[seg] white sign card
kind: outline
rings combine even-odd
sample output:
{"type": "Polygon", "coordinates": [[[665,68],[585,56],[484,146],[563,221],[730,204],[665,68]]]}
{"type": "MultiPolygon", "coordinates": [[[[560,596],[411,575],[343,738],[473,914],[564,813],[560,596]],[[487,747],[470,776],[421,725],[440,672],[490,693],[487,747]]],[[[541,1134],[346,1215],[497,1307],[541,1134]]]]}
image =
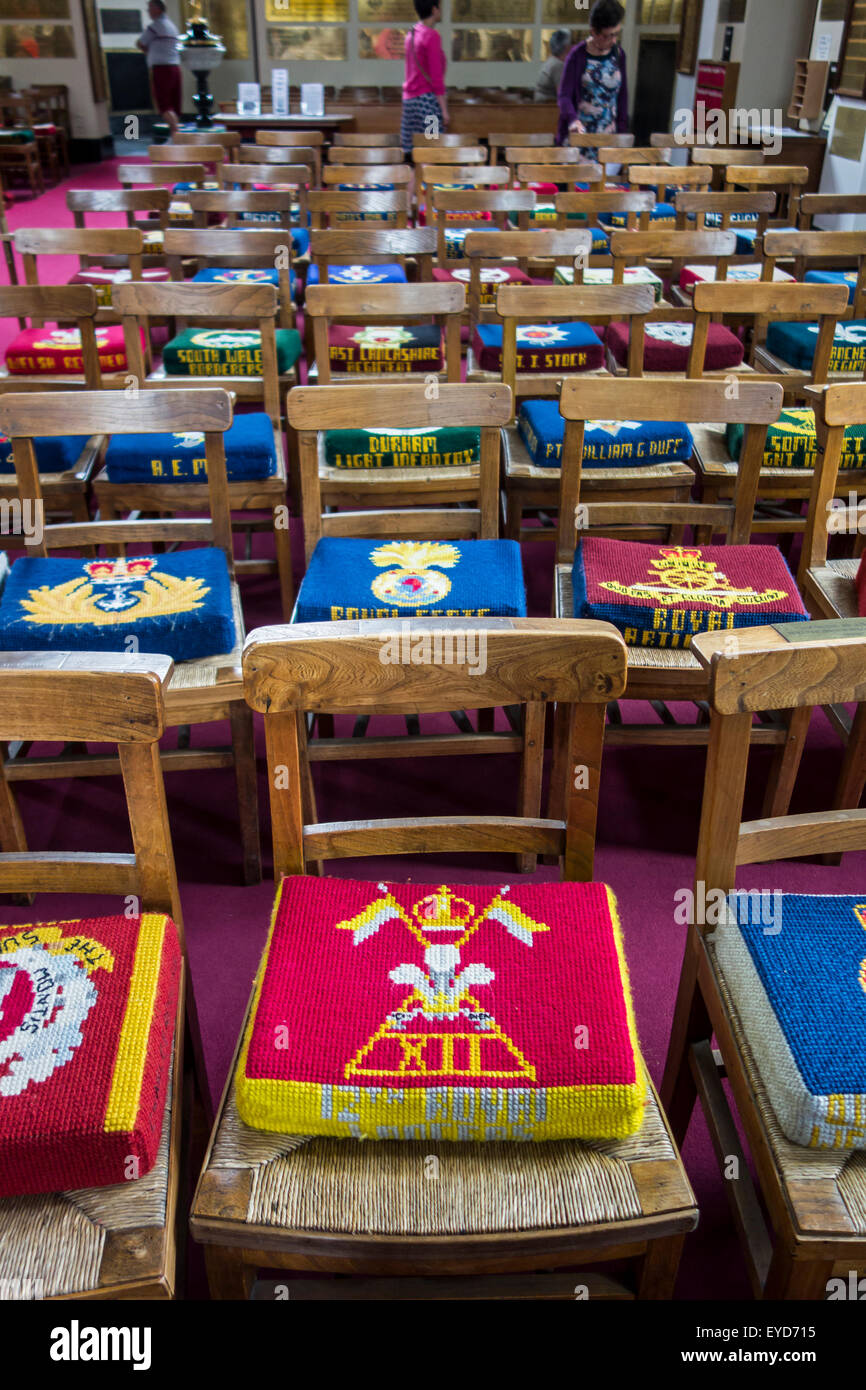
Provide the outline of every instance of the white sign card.
{"type": "Polygon", "coordinates": [[[301,84],[301,113],[306,116],[313,117],[320,117],[324,115],[324,85],[315,83],[301,84]]]}
{"type": "Polygon", "coordinates": [[[272,111],[275,116],[289,116],[289,75],[287,69],[273,69],[271,73],[272,111]]]}
{"type": "Polygon", "coordinates": [[[238,83],[237,110],[239,115],[261,115],[261,96],[260,85],[256,83],[238,83]]]}

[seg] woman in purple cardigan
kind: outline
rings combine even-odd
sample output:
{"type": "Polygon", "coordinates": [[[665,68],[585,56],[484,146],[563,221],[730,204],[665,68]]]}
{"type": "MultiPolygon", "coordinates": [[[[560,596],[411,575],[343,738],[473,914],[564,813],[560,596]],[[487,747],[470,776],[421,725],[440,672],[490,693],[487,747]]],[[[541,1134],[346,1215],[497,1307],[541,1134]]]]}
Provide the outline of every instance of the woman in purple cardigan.
{"type": "MultiPolygon", "coordinates": [[[[625,132],[628,128],[628,105],[625,55],[618,44],[625,10],[618,0],[596,0],[590,13],[590,37],[575,46],[568,55],[558,89],[559,120],[555,143],[561,145],[567,142],[569,132],[592,133],[625,132]]],[[[593,158],[595,152],[585,151],[588,157],[593,158]]]]}

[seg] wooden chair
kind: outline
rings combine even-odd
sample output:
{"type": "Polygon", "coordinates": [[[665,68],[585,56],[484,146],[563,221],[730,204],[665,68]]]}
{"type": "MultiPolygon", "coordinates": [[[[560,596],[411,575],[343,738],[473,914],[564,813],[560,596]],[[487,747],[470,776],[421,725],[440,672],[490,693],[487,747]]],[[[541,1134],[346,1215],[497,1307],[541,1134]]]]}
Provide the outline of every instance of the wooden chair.
{"type": "Polygon", "coordinates": [[[276,166],[272,163],[239,163],[229,166],[223,165],[220,170],[225,192],[232,191],[224,186],[230,184],[240,191],[284,191],[288,189],[297,189],[299,193],[313,184],[314,172],[311,164],[300,162],[296,164],[280,164],[276,166]],[[251,185],[268,184],[268,189],[253,189],[251,185]]]}
{"type": "Polygon", "coordinates": [[[466,235],[472,230],[482,230],[497,227],[503,232],[512,228],[510,214],[516,214],[520,230],[529,230],[528,218],[536,204],[536,196],[531,190],[442,189],[432,192],[432,203],[437,239],[437,261],[439,269],[453,270],[457,265],[465,268],[468,264],[463,245],[466,235]]]}
{"type": "Polygon", "coordinates": [[[544,153],[538,154],[539,147],[531,145],[522,146],[519,139],[515,139],[505,149],[505,162],[514,173],[520,164],[571,165],[591,164],[584,160],[580,149],[572,146],[563,146],[541,147],[544,153]]]}
{"type": "MultiPolygon", "coordinates": [[[[682,545],[684,527],[691,526],[697,544],[708,544],[714,535],[723,534],[727,545],[749,544],[767,427],[778,418],[782,402],[782,389],[775,383],[741,381],[733,399],[724,380],[696,382],[672,379],[661,397],[653,381],[572,377],[564,382],[559,407],[566,421],[562,457],[554,612],[557,617],[574,616],[572,569],[576,544],[588,532],[620,538],[682,545]],[[742,423],[745,431],[733,501],[727,505],[685,502],[595,504],[582,501],[584,428],[587,420],[616,418],[648,421],[671,420],[691,425],[742,423]]],[[[613,743],[643,743],[705,746],[710,736],[704,710],[708,690],[706,673],[688,646],[640,646],[628,648],[628,680],[625,699],[648,701],[660,719],[658,724],[621,723],[617,710],[607,738],[613,743]],[[697,704],[697,723],[679,723],[668,706],[673,701],[697,704]]],[[[809,724],[797,710],[788,718],[776,719],[764,714],[752,733],[753,741],[775,747],[774,761],[767,780],[764,815],[786,813],[809,724]]],[[[740,642],[745,634],[737,629],[733,639],[740,642]]],[[[769,702],[761,707],[763,711],[775,708],[769,702]]]]}
{"type": "MultiPolygon", "coordinates": [[[[604,215],[615,215],[622,219],[626,230],[637,230],[639,226],[648,227],[649,214],[655,205],[654,195],[650,192],[629,192],[609,189],[587,192],[565,192],[556,194],[554,200],[557,227],[561,230],[573,230],[582,223],[586,224],[592,236],[592,247],[588,260],[578,268],[557,266],[553,279],[563,283],[578,283],[576,276],[578,269],[584,282],[586,269],[603,273],[589,276],[592,283],[612,283],[613,265],[609,252],[611,227],[602,224],[600,220],[604,215]]],[[[659,301],[662,296],[661,280],[653,276],[654,287],[659,301]]],[[[644,268],[648,282],[650,272],[644,268]]]]}
{"type": "Polygon", "coordinates": [[[397,164],[402,156],[402,148],[398,145],[386,144],[381,147],[369,147],[329,146],[327,155],[329,163],[344,166],[397,164]]]}
{"type": "MultiPolygon", "coordinates": [[[[858,345],[866,341],[866,327],[862,324],[866,313],[866,232],[837,232],[767,231],[763,241],[763,279],[770,280],[780,259],[789,264],[798,280],[806,275],[806,266],[844,263],[856,265],[856,282],[853,287],[853,303],[848,307],[847,299],[851,294],[851,287],[843,281],[837,288],[845,288],[846,303],[836,335],[827,379],[831,381],[850,381],[863,373],[866,361],[862,351],[857,351],[858,345]]],[[[755,352],[755,364],[760,370],[783,372],[793,381],[810,377],[803,367],[792,363],[771,335],[767,342],[755,352]]]]}
{"type": "MultiPolygon", "coordinates": [[[[503,484],[506,537],[513,540],[551,540],[548,518],[555,517],[560,491],[560,467],[537,464],[527,446],[520,425],[512,421],[503,433],[503,484]],[[531,524],[525,524],[526,513],[534,513],[531,524]]],[[[638,364],[644,323],[654,307],[653,289],[648,286],[577,286],[529,291],[541,321],[563,317],[596,325],[620,317],[631,325],[634,359],[638,364]]],[[[695,480],[691,462],[656,462],[633,467],[603,466],[589,468],[583,475],[586,495],[596,502],[686,502],[695,480]]],[[[502,382],[512,389],[518,416],[518,401],[555,396],[566,379],[516,375],[516,350],[511,351],[523,292],[505,287],[499,291],[497,309],[504,323],[508,351],[503,352],[502,382]]]]}
{"type": "MultiPolygon", "coordinates": [[[[668,189],[680,190],[709,191],[712,179],[712,171],[707,164],[692,164],[685,166],[672,166],[661,169],[657,166],[638,164],[630,167],[628,171],[628,179],[630,186],[638,189],[651,188],[655,191],[657,205],[668,203],[668,189]]],[[[652,218],[651,213],[644,225],[650,225],[652,218]]]]}
{"type": "MultiPolygon", "coordinates": [[[[213,1298],[249,1298],[257,1267],[287,1269],[293,1297],[306,1286],[302,1271],[316,1266],[319,1295],[334,1297],[337,1281],[357,1298],[442,1298],[573,1297],[576,1281],[598,1297],[670,1298],[682,1239],[697,1219],[693,1197],[650,1083],[644,1124],[632,1140],[589,1144],[569,1140],[508,1145],[447,1144],[428,1139],[356,1145],[315,1138],[287,1145],[286,1137],[247,1130],[239,1119],[232,1080],[227,1086],[192,1207],[191,1232],[204,1246],[213,1298]],[[484,1192],[484,1199],[450,1219],[424,1177],[420,1157],[430,1150],[448,1165],[454,1192],[484,1192]],[[297,1203],[303,1192],[321,1192],[326,1171],[339,1187],[339,1207],[301,1213],[297,1203]],[[595,1272],[596,1264],[623,1257],[627,1271],[595,1272]],[[277,1184],[280,1202],[258,1198],[277,1184]],[[252,1164],[264,1189],[251,1192],[252,1164]]],[[[509,619],[493,624],[467,618],[467,629],[486,635],[487,672],[475,682],[460,665],[428,669],[380,665],[384,623],[342,623],[263,630],[249,640],[246,658],[248,699],[265,714],[270,762],[300,766],[303,711],[354,712],[359,708],[401,713],[477,701],[492,708],[518,699],[543,722],[545,701],[560,701],[562,734],[576,762],[599,768],[604,700],[624,686],[624,652],[616,635],[604,625],[563,623],[553,632],[543,619],[509,619]],[[296,677],[301,665],[310,674],[302,689],[296,677]]],[[[326,830],[313,824],[293,781],[291,793],[271,793],[276,875],[302,873],[316,855],[431,851],[550,851],[562,856],[564,878],[590,878],[598,776],[594,772],[592,792],[576,792],[569,776],[563,817],[551,822],[459,817],[364,823],[347,821],[326,830]]],[[[406,630],[415,635],[441,633],[436,619],[411,619],[406,630]]]]}
{"type": "Polygon", "coordinates": [[[369,224],[406,229],[411,203],[406,189],[381,190],[345,189],[328,188],[308,191],[307,198],[312,232],[340,226],[369,224]]]}
{"type": "Polygon", "coordinates": [[[725,189],[729,191],[740,189],[751,191],[772,189],[777,191],[779,199],[777,226],[797,226],[801,193],[810,176],[808,168],[803,166],[773,164],[769,165],[751,165],[743,163],[726,166],[725,174],[725,189]]]}
{"type": "Polygon", "coordinates": [[[605,148],[617,148],[622,149],[634,147],[635,135],[630,133],[583,133],[575,131],[570,131],[568,137],[569,146],[583,150],[590,148],[598,148],[598,140],[603,140],[605,148]]]}
{"type": "MultiPolygon", "coordinates": [[[[489,162],[493,165],[500,163],[501,153],[508,147],[517,144],[516,133],[514,130],[506,133],[492,132],[486,136],[489,153],[489,162]]],[[[534,150],[548,150],[555,147],[553,132],[534,133],[520,132],[520,142],[524,148],[530,148],[534,150]]]]}
{"type": "Polygon", "coordinates": [[[291,329],[294,321],[292,289],[294,273],[292,266],[292,240],[283,229],[243,226],[239,228],[170,229],[165,236],[165,253],[172,280],[183,283],[185,267],[194,267],[196,274],[217,271],[225,274],[225,280],[220,282],[230,284],[273,283],[277,290],[277,324],[280,329],[291,329]]]}
{"type": "Polygon", "coordinates": [[[508,167],[476,164],[463,166],[457,164],[439,165],[426,163],[415,168],[418,180],[417,197],[419,214],[422,210],[428,224],[435,219],[435,210],[431,203],[432,192],[446,190],[449,185],[463,185],[476,190],[487,188],[505,190],[511,187],[512,181],[508,167]]]}
{"type": "Polygon", "coordinates": [[[486,164],[488,157],[487,151],[483,146],[477,145],[460,146],[440,145],[425,141],[423,147],[413,147],[412,158],[413,164],[417,167],[440,165],[450,169],[466,165],[477,165],[486,164]]]}
{"type": "Polygon", "coordinates": [[[325,165],[322,170],[321,181],[322,187],[326,189],[349,183],[356,187],[343,191],[354,191],[368,187],[372,190],[390,191],[389,186],[394,189],[407,188],[411,185],[412,169],[406,164],[397,164],[366,166],[352,166],[351,175],[347,173],[346,166],[336,165],[325,165]]]}
{"type": "MultiPolygon", "coordinates": [[[[780,949],[767,952],[763,986],[753,964],[754,992],[741,981],[740,950],[751,953],[740,928],[754,918],[757,890],[733,899],[721,898],[735,890],[737,866],[864,847],[863,810],[821,811],[742,822],[752,713],[769,705],[808,718],[812,706],[858,702],[848,762],[862,784],[866,649],[860,625],[810,623],[784,635],[775,627],[756,628],[737,634],[701,634],[693,644],[694,658],[704,675],[711,710],[710,739],[695,875],[702,902],[729,901],[728,914],[705,926],[694,911],[689,928],[662,1090],[675,1135],[684,1139],[696,1100],[700,1101],[717,1156],[724,1155],[725,1187],[755,1297],[767,1300],[824,1299],[834,1276],[847,1280],[866,1268],[866,1220],[858,1197],[866,1178],[866,1153],[850,1145],[863,1135],[863,1115],[852,1116],[853,1098],[834,1095],[827,1117],[812,1136],[822,1147],[806,1147],[787,1138],[778,1114],[779,1095],[790,1087],[783,1070],[774,1075],[780,1044],[789,1047],[772,1008],[758,1026],[754,1014],[788,959],[784,895],[773,895],[773,918],[766,926],[780,949]],[[748,1163],[740,1135],[744,1134],[752,1162],[748,1163]]],[[[848,414],[845,401],[864,387],[831,387],[826,393],[827,420],[834,430],[848,414]]],[[[790,972],[785,998],[801,992],[811,964],[806,953],[790,972]]],[[[839,890],[830,870],[815,869],[815,888],[834,895],[839,890]]],[[[811,911],[829,916],[837,899],[817,896],[811,911]]],[[[845,975],[852,966],[840,959],[839,994],[858,986],[845,975]]],[[[833,1026],[819,1015],[814,1018],[817,1058],[823,1029],[833,1026]]],[[[830,919],[819,927],[828,952],[834,940],[830,919]]]]}
{"type": "Polygon", "coordinates": [[[182,916],[157,743],[165,728],[165,702],[174,667],[165,656],[68,652],[25,652],[0,655],[0,739],[40,743],[69,740],[116,744],[133,844],[133,854],[96,854],[84,852],[29,851],[10,784],[0,767],[0,810],[3,850],[0,854],[0,889],[5,893],[101,893],[121,902],[124,894],[135,895],[142,913],[170,914],[177,928],[184,957],[173,1033],[172,1062],[160,1148],[154,1168],[135,1181],[86,1190],[0,1198],[0,1239],[4,1272],[37,1283],[46,1299],[170,1299],[176,1294],[180,1207],[185,977],[187,973],[182,916]]]}
{"type": "MultiPolygon", "coordinates": [[[[675,200],[677,230],[709,231],[715,229],[738,232],[737,253],[728,260],[728,266],[760,263],[762,240],[776,205],[776,194],[771,191],[762,193],[698,192],[678,191],[675,200]]],[[[671,297],[685,303],[681,286],[672,286],[671,297]]]]}
{"type": "MultiPolygon", "coordinates": [[[[117,179],[123,189],[138,187],[167,187],[172,190],[176,184],[187,184],[195,188],[203,188],[210,181],[205,166],[199,163],[166,164],[150,163],[146,164],[120,164],[117,169],[117,179]]],[[[192,213],[182,194],[169,200],[168,224],[191,223],[192,213]]],[[[218,166],[217,176],[225,166],[218,166]]]]}
{"type": "Polygon", "coordinates": [[[460,381],[461,362],[460,345],[460,320],[465,308],[465,289],[460,284],[385,284],[364,289],[341,285],[312,285],[306,292],[305,311],[313,323],[314,363],[308,365],[307,379],[322,385],[345,382],[356,382],[361,372],[366,381],[380,385],[394,379],[395,372],[412,371],[410,367],[367,359],[354,363],[356,370],[336,371],[330,361],[332,325],[358,325],[360,334],[364,325],[382,325],[382,335],[391,334],[382,345],[389,349],[401,340],[399,330],[411,325],[435,323],[444,335],[445,369],[431,365],[430,372],[415,371],[411,375],[421,385],[433,379],[455,383],[460,381]]]}
{"type": "MultiPolygon", "coordinates": [[[[394,143],[394,131],[376,133],[372,132],[341,131],[334,131],[331,143],[338,146],[357,148],[384,148],[394,143]]],[[[457,137],[459,142],[474,142],[474,137],[457,137]]]]}
{"type": "MultiPolygon", "coordinates": [[[[597,162],[603,168],[605,181],[609,176],[608,171],[609,167],[618,168],[622,171],[617,177],[629,177],[632,166],[663,165],[668,168],[679,167],[671,165],[672,149],[657,147],[622,147],[606,144],[598,150],[597,162]]],[[[607,139],[600,135],[596,139],[607,139]]]]}
{"type": "Polygon", "coordinates": [[[19,127],[32,133],[38,155],[40,170],[43,176],[46,170],[55,184],[69,175],[68,145],[66,128],[51,121],[40,120],[39,102],[25,91],[0,96],[0,118],[7,129],[19,127]]]}
{"type": "Polygon", "coordinates": [[[14,129],[7,129],[0,139],[0,175],[7,184],[14,178],[22,178],[28,185],[33,198],[45,193],[45,185],[35,135],[30,138],[29,131],[17,136],[14,129]]]}
{"type": "MultiPolygon", "coordinates": [[[[170,190],[162,188],[101,190],[73,189],[66,194],[66,206],[73,216],[74,226],[80,230],[89,230],[86,219],[88,214],[122,213],[128,227],[141,231],[143,238],[142,264],[144,268],[163,264],[163,238],[168,225],[168,214],[171,197],[170,190]],[[144,217],[136,217],[136,213],[144,213],[144,217]]],[[[105,264],[113,264],[110,258],[105,264]]]]}
{"type": "MultiPolygon", "coordinates": [[[[559,191],[573,191],[576,183],[596,184],[601,182],[602,175],[598,165],[566,160],[555,162],[546,162],[546,155],[553,152],[545,151],[545,163],[518,163],[514,169],[514,178],[519,188],[532,188],[538,185],[555,185],[559,191]]],[[[570,151],[564,150],[559,153],[566,154],[570,151]]]]}
{"type": "MultiPolygon", "coordinates": [[[[358,284],[375,283],[375,266],[393,263],[399,264],[408,282],[408,270],[412,268],[418,281],[430,283],[437,242],[435,228],[372,228],[355,226],[350,228],[337,228],[312,232],[309,258],[318,269],[318,275],[311,280],[308,272],[307,287],[315,283],[328,284],[331,280],[330,269],[340,266],[358,271],[369,271],[370,275],[361,275],[358,284]]],[[[344,279],[334,283],[347,283],[344,279]]]]}
{"type": "MultiPolygon", "coordinates": [[[[292,239],[296,260],[305,257],[308,247],[308,194],[314,178],[312,167],[307,164],[280,165],[278,171],[271,165],[247,164],[222,165],[224,186],[215,197],[213,205],[217,213],[225,212],[230,226],[234,223],[229,210],[236,205],[223,201],[231,195],[240,194],[246,197],[266,194],[283,197],[288,194],[292,239]]],[[[261,223],[266,226],[276,220],[281,220],[283,203],[272,206],[266,204],[260,212],[250,208],[241,209],[237,214],[243,225],[261,223]]],[[[198,194],[188,195],[193,221],[201,221],[205,206],[198,194]]]]}
{"type": "MultiPolygon", "coordinates": [[[[478,146],[478,137],[472,134],[449,133],[441,133],[435,136],[428,136],[422,132],[415,132],[412,138],[413,148],[425,148],[431,146],[438,148],[473,148],[478,146]]],[[[353,145],[358,146],[362,144],[371,145],[378,139],[383,146],[389,141],[381,137],[377,137],[345,134],[342,138],[335,138],[333,144],[338,145],[353,145]]]]}
{"type": "Polygon", "coordinates": [[[277,225],[284,234],[290,236],[293,229],[293,203],[297,195],[302,210],[300,220],[303,226],[307,191],[303,183],[295,190],[224,189],[217,191],[190,192],[186,197],[192,211],[194,227],[207,230],[214,218],[224,219],[224,229],[249,231],[258,223],[270,231],[277,225]]]}
{"type": "Polygon", "coordinates": [[[113,291],[122,275],[127,281],[166,280],[169,272],[163,267],[151,268],[145,273],[143,262],[144,239],[142,231],[134,227],[94,227],[83,229],[37,227],[17,230],[13,235],[15,247],[22,260],[25,282],[34,287],[40,285],[38,259],[43,257],[78,255],[79,272],[69,280],[69,284],[88,283],[94,286],[99,306],[96,317],[97,324],[118,324],[119,317],[112,303],[113,291]]]}
{"type": "Polygon", "coordinates": [[[765,154],[761,148],[748,149],[741,146],[730,148],[716,147],[692,148],[692,159],[713,169],[713,188],[718,191],[723,190],[727,176],[727,170],[732,166],[742,167],[747,166],[765,166],[765,154]]]}
{"type": "MultiPolygon", "coordinates": [[[[256,145],[276,149],[285,148],[293,150],[302,149],[313,151],[312,165],[316,187],[321,186],[322,164],[322,148],[325,142],[323,132],[317,131],[257,130],[256,135],[256,145]]],[[[296,158],[293,154],[292,163],[307,162],[296,158]]]]}
{"type": "Polygon", "coordinates": [[[2,287],[2,316],[18,318],[19,322],[29,320],[31,329],[43,328],[52,323],[62,324],[64,333],[78,333],[77,340],[67,340],[70,350],[81,349],[81,369],[74,372],[41,373],[35,370],[38,363],[34,355],[34,346],[28,339],[16,349],[17,338],[8,345],[5,363],[0,368],[0,393],[77,389],[96,390],[106,387],[120,388],[127,384],[127,364],[125,351],[118,365],[104,340],[107,329],[99,330],[102,341],[98,341],[95,319],[97,312],[96,292],[91,285],[37,286],[2,287]],[[11,357],[34,358],[32,371],[22,367],[11,371],[7,360],[11,357]]]}
{"type": "MultiPolygon", "coordinates": [[[[188,747],[182,738],[177,749],[163,750],[161,758],[165,770],[182,771],[233,766],[237,783],[244,882],[259,882],[261,870],[252,721],[241,695],[239,661],[243,635],[243,619],[234,570],[223,435],[232,423],[231,397],[213,388],[206,392],[176,391],[142,392],[132,397],[115,392],[41,393],[0,397],[0,429],[13,439],[19,498],[38,502],[43,494],[32,445],[33,438],[91,432],[106,436],[128,434],[204,432],[210,515],[195,519],[164,517],[151,520],[104,520],[45,526],[31,553],[48,557],[53,550],[88,552],[90,547],[122,548],[127,544],[174,545],[192,540],[222,551],[228,567],[236,641],[230,653],[177,662],[165,695],[166,728],[230,721],[229,747],[188,747]]],[[[113,759],[80,752],[81,736],[73,749],[58,756],[32,757],[23,752],[7,759],[4,771],[8,780],[112,774],[119,767],[113,759]]],[[[141,286],[125,286],[128,295],[140,292],[141,286]]]]}
{"type": "Polygon", "coordinates": [[[0,181],[0,240],[2,244],[9,282],[12,286],[18,284],[18,273],[13,248],[12,234],[9,228],[6,210],[6,198],[1,178],[0,181]]]}
{"type": "MultiPolygon", "coordinates": [[[[160,163],[179,164],[190,158],[191,151],[185,143],[168,142],[161,145],[148,146],[147,157],[150,162],[156,164],[160,163]]],[[[209,167],[209,172],[213,175],[218,167],[228,160],[229,156],[228,150],[222,142],[214,140],[210,143],[200,143],[195,146],[194,153],[196,162],[209,167]]]]}
{"type": "Polygon", "coordinates": [[[814,224],[815,217],[831,217],[837,219],[844,217],[862,218],[866,213],[866,194],[843,194],[837,193],[819,194],[810,193],[801,195],[799,209],[799,225],[802,230],[825,230],[825,228],[816,228],[814,224]]]}
{"type": "Polygon", "coordinates": [[[236,161],[238,149],[241,143],[241,136],[239,132],[233,131],[185,131],[179,130],[174,134],[172,142],[175,146],[192,145],[220,145],[225,151],[227,161],[236,161]]]}
{"type": "MultiPolygon", "coordinates": [[[[285,167],[307,166],[312,172],[310,183],[314,186],[319,186],[321,179],[320,169],[317,163],[321,153],[319,148],[314,146],[298,146],[273,148],[256,144],[242,144],[238,151],[238,163],[244,165],[257,164],[269,168],[268,179],[273,183],[282,173],[285,167]],[[275,171],[274,166],[279,166],[275,171]]],[[[223,169],[223,178],[225,182],[235,182],[233,171],[223,169]]],[[[280,177],[280,182],[286,181],[280,177]]]]}

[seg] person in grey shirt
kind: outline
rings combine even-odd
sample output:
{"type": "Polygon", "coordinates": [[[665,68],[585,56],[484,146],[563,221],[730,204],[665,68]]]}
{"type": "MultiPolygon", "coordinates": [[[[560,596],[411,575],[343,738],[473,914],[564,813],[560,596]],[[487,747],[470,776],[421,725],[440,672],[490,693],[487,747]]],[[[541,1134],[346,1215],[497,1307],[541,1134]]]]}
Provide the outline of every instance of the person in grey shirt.
{"type": "Polygon", "coordinates": [[[182,98],[181,69],[178,47],[179,30],[167,16],[164,0],[149,0],[148,13],[151,21],[136,44],[146,55],[151,81],[154,104],[173,134],[177,131],[182,98]]]}
{"type": "Polygon", "coordinates": [[[542,66],[533,94],[534,101],[553,103],[557,102],[558,88],[564,65],[564,56],[572,43],[571,34],[566,29],[556,29],[549,39],[550,56],[542,66]]]}

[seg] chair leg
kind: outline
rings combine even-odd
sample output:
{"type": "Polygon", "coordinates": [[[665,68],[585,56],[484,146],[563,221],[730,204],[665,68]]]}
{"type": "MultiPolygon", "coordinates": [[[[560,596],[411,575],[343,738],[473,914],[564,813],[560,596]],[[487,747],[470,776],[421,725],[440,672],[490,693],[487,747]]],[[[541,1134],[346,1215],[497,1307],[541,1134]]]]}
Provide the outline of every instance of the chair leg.
{"type": "Polygon", "coordinates": [[[796,1260],[791,1252],[779,1242],[775,1249],[763,1292],[763,1300],[824,1300],[828,1281],[833,1276],[834,1260],[796,1260]]]}
{"type": "Polygon", "coordinates": [[[249,1301],[255,1280],[255,1269],[244,1263],[242,1252],[230,1248],[205,1245],[204,1250],[208,1281],[211,1298],[217,1300],[249,1301]]]}
{"type": "Polygon", "coordinates": [[[684,956],[660,1096],[676,1143],[681,1148],[686,1136],[697,1095],[696,1087],[689,1060],[689,1051],[692,1043],[712,1038],[712,1026],[698,979],[698,967],[702,946],[695,927],[690,925],[684,956]]]}
{"type": "Polygon", "coordinates": [[[520,541],[523,509],[519,498],[512,493],[506,493],[505,539],[520,541]]]}
{"type": "MultiPolygon", "coordinates": [[[[861,704],[857,709],[845,749],[842,767],[834,796],[832,810],[859,808],[866,780],[866,705],[861,704]]],[[[842,857],[839,853],[824,855],[821,862],[826,865],[839,866],[842,857]]]]}
{"type": "Polygon", "coordinates": [[[292,558],[290,534],[288,527],[274,525],[275,550],[283,618],[286,623],[290,622],[294,604],[294,591],[292,571],[292,558]]]}
{"type": "MultiPolygon", "coordinates": [[[[519,802],[518,814],[522,817],[535,820],[540,816],[544,752],[546,707],[542,702],[530,702],[524,708],[523,745],[521,759],[519,802]]],[[[525,853],[517,856],[518,871],[526,874],[534,872],[537,864],[537,854],[525,853]]]]}
{"type": "Polygon", "coordinates": [[[637,1296],[639,1300],[661,1300],[668,1301],[672,1299],[682,1251],[685,1234],[649,1241],[645,1255],[640,1262],[639,1271],[637,1296]]]}
{"type": "Polygon", "coordinates": [[[255,756],[252,712],[243,701],[232,703],[230,717],[233,757],[238,797],[239,816],[243,861],[243,875],[245,884],[255,884],[261,881],[262,872],[255,756]]]}
{"type": "Polygon", "coordinates": [[[812,711],[810,707],[794,708],[786,718],[787,728],[785,742],[776,748],[767,782],[762,814],[763,818],[785,816],[788,811],[808,732],[812,711]]]}

